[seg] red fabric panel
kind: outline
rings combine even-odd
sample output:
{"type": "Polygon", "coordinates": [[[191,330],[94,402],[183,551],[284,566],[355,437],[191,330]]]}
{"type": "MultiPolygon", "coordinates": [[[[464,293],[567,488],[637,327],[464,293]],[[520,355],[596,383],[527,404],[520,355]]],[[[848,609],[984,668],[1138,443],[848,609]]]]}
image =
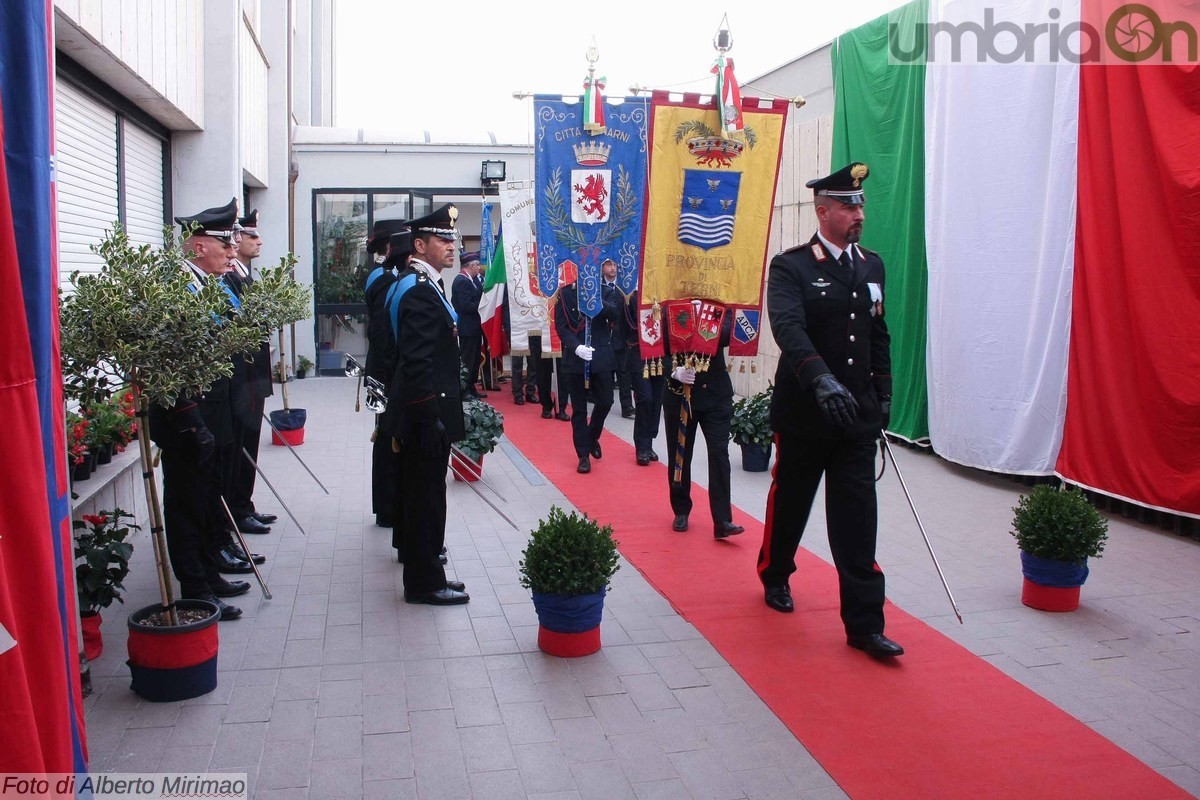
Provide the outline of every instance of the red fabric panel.
{"type": "Polygon", "coordinates": [[[127,646],[130,661],[142,667],[157,669],[171,669],[188,667],[203,663],[217,655],[219,646],[218,627],[215,622],[200,630],[181,633],[147,633],[130,629],[127,646]]]}
{"type": "MultiPolygon", "coordinates": [[[[0,623],[18,643],[0,657],[0,772],[58,772],[70,769],[73,762],[68,716],[64,713],[65,696],[59,687],[69,687],[60,616],[55,557],[47,522],[50,518],[36,379],[25,312],[5,161],[0,157],[0,342],[5,343],[0,358],[0,451],[4,453],[0,468],[0,509],[4,510],[5,525],[0,534],[0,623]]],[[[0,113],[0,155],[3,148],[3,117],[0,113]]]]}
{"type": "Polygon", "coordinates": [[[1125,66],[1085,67],[1081,70],[1079,142],[1079,194],[1066,423],[1056,471],[1072,482],[1156,508],[1200,515],[1200,128],[1200,65],[1184,66],[1125,66]]]}

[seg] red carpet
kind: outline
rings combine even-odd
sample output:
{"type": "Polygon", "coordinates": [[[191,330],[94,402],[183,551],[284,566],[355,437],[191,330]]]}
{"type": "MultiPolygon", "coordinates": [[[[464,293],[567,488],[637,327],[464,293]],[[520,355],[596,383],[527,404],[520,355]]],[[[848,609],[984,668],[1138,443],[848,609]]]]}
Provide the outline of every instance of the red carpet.
{"type": "Polygon", "coordinates": [[[577,507],[613,527],[623,555],[712,644],[852,798],[1022,798],[1122,798],[1187,798],[1187,793],[1097,733],[938,632],[889,603],[887,632],[906,647],[907,654],[891,663],[880,663],[846,646],[838,611],[836,574],[831,566],[801,547],[792,584],[796,613],[786,616],[766,608],[754,566],[763,525],[735,507],[734,521],[747,527],[747,533],[726,541],[712,540],[706,493],[694,484],[690,532],[673,533],[664,465],[636,466],[632,447],[607,432],[602,442],[604,458],[594,462],[591,475],[577,475],[569,424],[540,418],[538,406],[514,407],[507,391],[492,395],[504,412],[506,437],[577,507]]]}

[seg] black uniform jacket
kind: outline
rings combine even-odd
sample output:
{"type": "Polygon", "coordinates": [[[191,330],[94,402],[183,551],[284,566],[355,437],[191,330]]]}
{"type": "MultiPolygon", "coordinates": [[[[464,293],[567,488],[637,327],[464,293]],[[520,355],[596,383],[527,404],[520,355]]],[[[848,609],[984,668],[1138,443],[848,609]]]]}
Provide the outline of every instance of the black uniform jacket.
{"type": "Polygon", "coordinates": [[[394,374],[396,359],[395,342],[390,320],[388,319],[385,302],[388,290],[398,280],[393,270],[383,270],[365,291],[368,348],[365,367],[367,375],[381,382],[386,386],[390,386],[394,374]]]}
{"type": "MultiPolygon", "coordinates": [[[[266,338],[268,334],[264,333],[264,339],[257,350],[245,356],[235,356],[233,360],[233,373],[230,380],[230,396],[233,412],[248,423],[247,417],[257,417],[257,410],[252,401],[272,396],[273,392],[270,345],[266,338]]],[[[254,281],[250,278],[241,276],[236,269],[228,272],[223,276],[223,280],[240,299],[248,285],[254,281]]]]}
{"type": "MultiPolygon", "coordinates": [[[[451,442],[463,440],[465,433],[459,371],[459,353],[454,321],[444,304],[439,290],[423,272],[417,272],[417,283],[402,296],[398,311],[397,363],[389,397],[387,417],[382,427],[403,443],[419,426],[432,424],[440,419],[451,442]]],[[[401,280],[415,269],[411,267],[401,274],[401,280]]]]}
{"type": "Polygon", "coordinates": [[[465,274],[461,273],[455,277],[452,286],[451,297],[452,305],[458,315],[458,329],[459,335],[465,337],[480,336],[482,332],[479,304],[482,296],[482,290],[476,282],[465,274]]]}
{"type": "Polygon", "coordinates": [[[878,437],[881,423],[879,395],[891,395],[890,338],[884,318],[884,264],[878,254],[856,246],[856,265],[852,276],[844,266],[835,261],[816,235],[807,243],[777,254],[770,263],[767,294],[770,327],[781,352],[770,416],[774,431],[821,439],[870,439],[878,437]],[[835,428],[826,423],[818,408],[811,386],[818,375],[830,373],[852,393],[859,405],[858,418],[850,428],[835,428]]]}
{"type": "MultiPolygon", "coordinates": [[[[592,370],[616,370],[614,349],[619,340],[623,346],[623,329],[622,325],[624,297],[616,287],[604,287],[602,291],[602,309],[591,322],[591,335],[590,344],[594,349],[592,360],[592,370]]],[[[575,353],[576,347],[585,343],[585,317],[579,309],[577,286],[573,283],[561,288],[554,314],[555,327],[562,344],[563,369],[565,374],[584,374],[584,362],[575,353]]]]}

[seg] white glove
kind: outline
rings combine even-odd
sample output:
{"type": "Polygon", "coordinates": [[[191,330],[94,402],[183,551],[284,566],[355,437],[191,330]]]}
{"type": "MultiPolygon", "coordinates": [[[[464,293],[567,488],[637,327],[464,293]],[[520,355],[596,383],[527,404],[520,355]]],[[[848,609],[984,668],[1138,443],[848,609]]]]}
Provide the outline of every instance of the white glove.
{"type": "Polygon", "coordinates": [[[590,362],[592,359],[594,348],[586,345],[578,345],[575,350],[575,354],[581,359],[586,362],[590,362]]]}
{"type": "Polygon", "coordinates": [[[672,372],[671,377],[678,382],[689,385],[694,384],[696,376],[696,370],[686,367],[678,367],[672,372]]]}

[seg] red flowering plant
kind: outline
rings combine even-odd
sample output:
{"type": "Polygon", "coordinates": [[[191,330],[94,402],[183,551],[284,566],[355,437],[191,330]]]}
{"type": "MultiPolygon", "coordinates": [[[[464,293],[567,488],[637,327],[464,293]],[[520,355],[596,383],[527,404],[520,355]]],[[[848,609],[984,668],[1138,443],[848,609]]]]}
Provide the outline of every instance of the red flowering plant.
{"type": "Polygon", "coordinates": [[[75,412],[67,412],[68,452],[69,458],[73,466],[81,465],[90,453],[87,442],[88,436],[88,421],[75,412]]]}
{"type": "Polygon", "coordinates": [[[133,552],[133,545],[125,541],[131,531],[141,528],[132,522],[134,516],[119,508],[109,511],[103,511],[93,515],[83,515],[81,520],[74,520],[75,540],[74,550],[78,605],[81,615],[94,614],[107,607],[115,600],[122,602],[123,581],[129,572],[129,561],[133,552]]]}
{"type": "Polygon", "coordinates": [[[117,431],[117,445],[119,450],[123,450],[137,435],[136,412],[133,391],[126,391],[117,398],[117,409],[119,414],[120,424],[117,431]]]}

